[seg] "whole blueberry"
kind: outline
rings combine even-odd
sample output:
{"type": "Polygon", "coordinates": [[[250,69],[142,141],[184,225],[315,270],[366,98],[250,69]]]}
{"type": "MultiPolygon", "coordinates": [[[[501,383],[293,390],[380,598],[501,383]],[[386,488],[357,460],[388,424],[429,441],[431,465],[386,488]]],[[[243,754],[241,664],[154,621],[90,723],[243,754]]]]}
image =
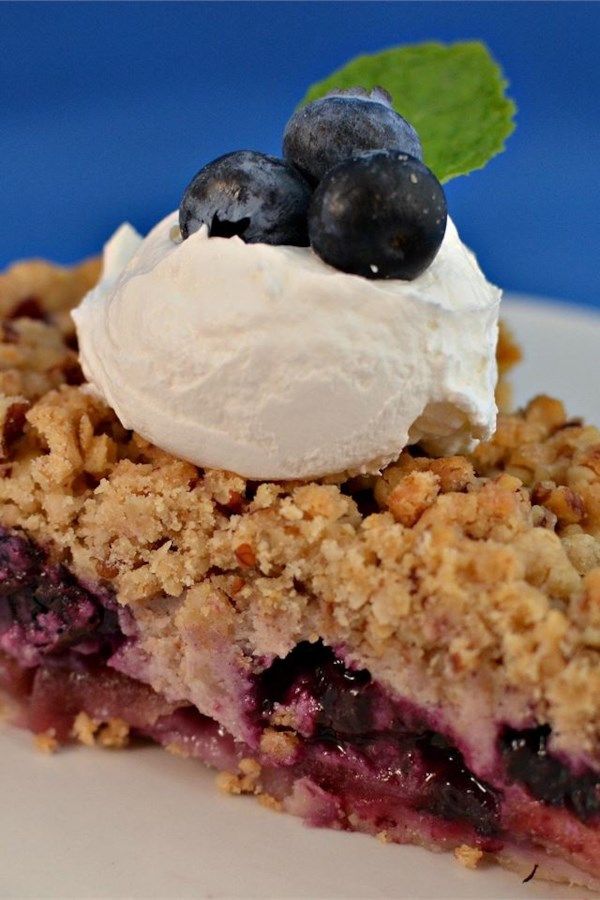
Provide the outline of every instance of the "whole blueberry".
{"type": "Polygon", "coordinates": [[[186,188],[179,209],[179,222],[184,240],[206,224],[210,236],[227,237],[238,236],[246,243],[286,244],[300,246],[308,245],[307,224],[307,212],[311,194],[310,188],[299,172],[282,160],[254,151],[237,151],[219,157],[199,171],[186,188]]]}
{"type": "Polygon", "coordinates": [[[412,280],[422,273],[432,262],[443,240],[447,218],[447,208],[443,188],[430,170],[421,162],[408,154],[391,151],[375,151],[341,163],[325,176],[314,193],[309,212],[309,234],[312,247],[325,262],[343,271],[374,279],[393,278],[412,280]]]}
{"type": "Polygon", "coordinates": [[[336,91],[297,110],[286,125],[283,142],[284,157],[296,166],[313,184],[319,181],[331,168],[349,158],[366,151],[384,149],[402,151],[422,160],[423,154],[419,137],[412,125],[393,109],[390,95],[380,87],[368,92],[361,88],[354,88],[346,91],[336,91]]]}

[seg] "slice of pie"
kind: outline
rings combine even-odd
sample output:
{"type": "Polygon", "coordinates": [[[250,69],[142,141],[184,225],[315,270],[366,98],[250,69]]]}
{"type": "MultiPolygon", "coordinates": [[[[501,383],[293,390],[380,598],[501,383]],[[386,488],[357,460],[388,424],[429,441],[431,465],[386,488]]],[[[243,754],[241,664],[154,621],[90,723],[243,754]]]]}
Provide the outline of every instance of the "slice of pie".
{"type": "MultiPolygon", "coordinates": [[[[467,862],[487,853],[510,867],[597,888],[600,875],[600,431],[567,417],[560,402],[539,396],[522,413],[501,415],[496,435],[469,456],[431,458],[412,448],[379,475],[290,483],[253,482],[217,469],[202,470],[159,449],[121,426],[114,413],[82,384],[68,311],[98,277],[95,262],[71,271],[34,262],[15,267],[0,279],[2,421],[0,499],[0,675],[4,691],[13,698],[15,719],[46,742],[125,743],[128,735],[141,736],[221,770],[221,784],[234,793],[251,793],[316,825],[369,832],[393,841],[456,851],[467,862]]],[[[502,341],[501,362],[514,359],[511,343],[502,341]]]]}

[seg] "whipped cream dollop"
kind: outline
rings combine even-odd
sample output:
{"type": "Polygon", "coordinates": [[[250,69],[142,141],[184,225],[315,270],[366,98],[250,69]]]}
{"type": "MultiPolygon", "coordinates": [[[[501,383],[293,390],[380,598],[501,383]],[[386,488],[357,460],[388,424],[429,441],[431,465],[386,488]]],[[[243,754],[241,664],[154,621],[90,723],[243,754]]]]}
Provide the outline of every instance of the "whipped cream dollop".
{"type": "Polygon", "coordinates": [[[472,253],[462,243],[450,219],[440,250],[431,266],[415,281],[371,280],[338,271],[322,262],[310,248],[244,243],[240,238],[209,237],[204,229],[179,242],[172,238],[178,219],[174,212],[142,239],[128,224],[121,227],[105,247],[102,279],[73,314],[77,327],[83,371],[91,386],[113,409],[123,424],[170,453],[204,467],[222,468],[253,479],[302,479],[347,471],[374,472],[395,458],[407,444],[419,442],[435,455],[465,452],[492,433],[495,425],[496,342],[500,291],[486,281],[472,253]]]}

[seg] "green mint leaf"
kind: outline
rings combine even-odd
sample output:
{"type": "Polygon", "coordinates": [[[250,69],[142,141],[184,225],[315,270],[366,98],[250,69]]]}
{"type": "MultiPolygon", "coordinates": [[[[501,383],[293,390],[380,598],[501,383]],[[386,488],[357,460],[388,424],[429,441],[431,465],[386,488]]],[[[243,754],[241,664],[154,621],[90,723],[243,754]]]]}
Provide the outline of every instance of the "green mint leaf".
{"type": "Polygon", "coordinates": [[[303,103],[318,99],[331,90],[359,86],[369,89],[380,85],[391,94],[395,108],[417,129],[423,145],[425,162],[442,182],[483,167],[490,158],[503,150],[505,141],[514,129],[515,103],[504,94],[507,84],[500,69],[485,46],[479,41],[452,44],[428,43],[394,48],[372,55],[359,56],[327,78],[310,88],[303,103]]]}

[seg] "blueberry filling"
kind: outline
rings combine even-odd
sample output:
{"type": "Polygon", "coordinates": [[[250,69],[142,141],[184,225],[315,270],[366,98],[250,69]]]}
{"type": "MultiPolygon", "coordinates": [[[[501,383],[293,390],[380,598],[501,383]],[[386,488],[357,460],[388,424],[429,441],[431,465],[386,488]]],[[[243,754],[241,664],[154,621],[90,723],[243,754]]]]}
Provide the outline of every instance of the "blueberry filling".
{"type": "Polygon", "coordinates": [[[372,730],[372,685],[369,673],[365,670],[350,670],[320,641],[315,643],[301,642],[284,658],[278,659],[261,675],[260,690],[262,697],[262,708],[267,717],[271,714],[275,705],[294,706],[306,695],[315,699],[316,735],[319,739],[335,741],[354,736],[358,738],[372,730]]]}
{"type": "Polygon", "coordinates": [[[82,586],[63,566],[50,563],[43,550],[21,535],[0,529],[0,646],[26,666],[39,665],[43,660],[56,659],[67,653],[75,653],[82,657],[105,659],[114,652],[123,639],[119,626],[115,601],[106,590],[93,593],[82,586]]]}
{"type": "Polygon", "coordinates": [[[39,547],[26,539],[1,529],[0,534],[0,599],[10,601],[11,596],[33,582],[42,564],[43,554],[39,547]]]}
{"type": "Polygon", "coordinates": [[[568,809],[584,822],[600,813],[600,775],[589,770],[579,775],[574,775],[568,767],[550,753],[548,747],[551,731],[548,725],[519,731],[509,728],[505,729],[501,739],[501,746],[507,773],[510,779],[525,785],[534,797],[549,805],[568,809]]]}
{"type": "Polygon", "coordinates": [[[363,784],[369,801],[374,801],[379,792],[388,807],[407,805],[450,822],[461,822],[471,826],[478,835],[489,838],[499,832],[499,793],[488,784],[477,778],[467,767],[460,751],[408,711],[393,702],[365,670],[351,670],[321,643],[301,643],[285,658],[275,662],[262,678],[263,710],[267,718],[283,708],[295,712],[305,735],[306,744],[298,766],[314,777],[316,773],[323,788],[339,793],[347,792],[349,784],[355,800],[363,784]]]}
{"type": "MultiPolygon", "coordinates": [[[[324,644],[303,642],[257,677],[252,702],[261,727],[293,728],[301,739],[297,756],[290,760],[294,778],[308,777],[348,806],[347,811],[358,809],[376,822],[397,821],[402,808],[428,814],[451,828],[465,829],[489,848],[500,834],[501,791],[480,779],[469,769],[459,749],[434,729],[425,716],[390,696],[363,670],[349,668],[324,644]]],[[[53,727],[64,740],[69,736],[72,719],[79,708],[124,717],[136,731],[163,742],[164,733],[183,734],[186,746],[214,747],[222,740],[192,708],[176,709],[148,687],[110,669],[105,663],[126,638],[120,630],[115,600],[106,589],[88,590],[61,565],[52,564],[43,550],[22,534],[0,529],[0,651],[0,679],[11,693],[29,700],[29,725],[35,730],[53,727]]],[[[550,728],[546,725],[524,730],[505,729],[499,743],[506,777],[526,787],[533,797],[549,806],[563,807],[584,822],[600,814],[600,776],[589,770],[577,774],[549,751],[550,728]]]]}

